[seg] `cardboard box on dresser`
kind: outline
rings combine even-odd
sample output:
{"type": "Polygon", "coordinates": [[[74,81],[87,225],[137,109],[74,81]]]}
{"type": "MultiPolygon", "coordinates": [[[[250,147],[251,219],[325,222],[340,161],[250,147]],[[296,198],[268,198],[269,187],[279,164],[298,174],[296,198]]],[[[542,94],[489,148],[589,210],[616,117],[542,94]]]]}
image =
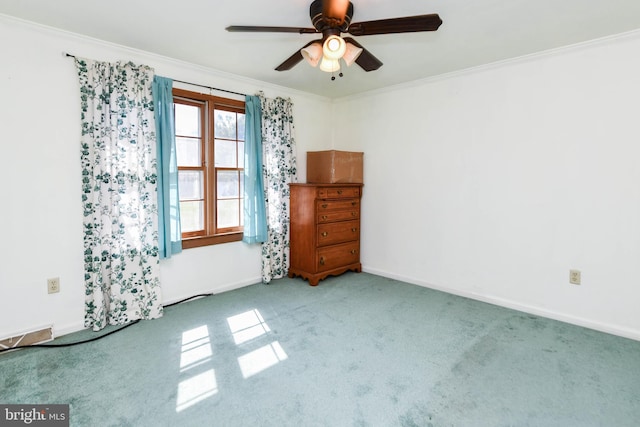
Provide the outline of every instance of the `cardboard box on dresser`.
{"type": "Polygon", "coordinates": [[[307,152],[307,183],[363,183],[363,153],[332,150],[325,151],[307,152]]]}

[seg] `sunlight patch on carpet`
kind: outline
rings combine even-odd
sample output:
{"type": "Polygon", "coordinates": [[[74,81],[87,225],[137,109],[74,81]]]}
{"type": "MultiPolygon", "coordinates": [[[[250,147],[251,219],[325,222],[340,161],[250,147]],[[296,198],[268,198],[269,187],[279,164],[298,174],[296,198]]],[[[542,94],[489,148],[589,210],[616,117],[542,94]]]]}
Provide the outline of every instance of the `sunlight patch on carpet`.
{"type": "Polygon", "coordinates": [[[218,392],[218,388],[214,369],[211,369],[181,382],[178,387],[178,391],[176,408],[176,412],[180,412],[214,395],[218,392]]]}
{"type": "Polygon", "coordinates": [[[233,336],[236,346],[246,342],[266,334],[266,333],[270,332],[270,328],[265,322],[262,316],[258,310],[255,309],[227,318],[228,324],[233,336]]]}
{"type": "Polygon", "coordinates": [[[180,364],[181,372],[185,371],[208,361],[211,360],[212,354],[209,332],[207,326],[205,325],[183,332],[182,337],[182,347],[180,364]]]}
{"type": "Polygon", "coordinates": [[[269,368],[288,358],[288,357],[277,340],[272,343],[237,358],[244,378],[248,378],[269,368]]]}
{"type": "MultiPolygon", "coordinates": [[[[182,349],[180,359],[180,372],[184,373],[204,364],[211,361],[212,355],[212,350],[209,332],[207,325],[203,325],[186,331],[182,333],[182,349]]],[[[176,412],[180,412],[219,392],[214,369],[210,369],[195,375],[193,375],[179,383],[177,393],[176,412]]]]}

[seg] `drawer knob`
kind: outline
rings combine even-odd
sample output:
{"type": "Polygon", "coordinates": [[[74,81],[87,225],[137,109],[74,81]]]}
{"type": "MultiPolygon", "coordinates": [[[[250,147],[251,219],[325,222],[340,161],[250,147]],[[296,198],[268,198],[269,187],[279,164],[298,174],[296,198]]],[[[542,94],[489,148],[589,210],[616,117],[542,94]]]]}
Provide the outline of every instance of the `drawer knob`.
{"type": "Polygon", "coordinates": [[[339,190],[336,192],[340,195],[343,194],[343,190],[339,190]]]}
{"type": "Polygon", "coordinates": [[[321,233],[322,237],[327,237],[329,233],[325,231],[324,233],[323,231],[322,235],[321,233]]]}
{"type": "Polygon", "coordinates": [[[325,260],[324,257],[320,257],[320,260],[319,261],[320,265],[324,265],[325,264],[325,260]]]}
{"type": "Polygon", "coordinates": [[[322,218],[322,220],[327,220],[328,218],[328,216],[324,215],[320,218],[322,218]]]}
{"type": "Polygon", "coordinates": [[[352,203],[352,206],[356,206],[357,204],[356,200],[355,202],[354,200],[352,203]]]}
{"type": "Polygon", "coordinates": [[[351,213],[352,217],[356,217],[357,215],[357,213],[355,212],[353,212],[351,213]]]}
{"type": "Polygon", "coordinates": [[[356,249],[352,249],[351,252],[351,254],[355,255],[356,253],[357,255],[357,250],[356,249]]]}
{"type": "Polygon", "coordinates": [[[325,203],[325,204],[320,205],[323,207],[321,208],[325,208],[325,210],[328,206],[329,205],[325,203]]]}
{"type": "Polygon", "coordinates": [[[357,227],[356,229],[355,227],[350,230],[353,232],[357,232],[357,227]]]}

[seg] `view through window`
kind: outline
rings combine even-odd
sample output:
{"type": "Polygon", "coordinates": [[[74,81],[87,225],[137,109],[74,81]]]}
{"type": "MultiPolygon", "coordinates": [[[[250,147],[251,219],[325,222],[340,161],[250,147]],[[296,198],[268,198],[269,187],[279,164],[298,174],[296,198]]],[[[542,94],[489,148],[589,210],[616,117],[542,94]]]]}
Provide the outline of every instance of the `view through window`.
{"type": "Polygon", "coordinates": [[[176,147],[178,164],[181,225],[183,236],[183,248],[241,240],[243,227],[243,196],[245,117],[244,102],[176,89],[174,89],[176,147]]]}

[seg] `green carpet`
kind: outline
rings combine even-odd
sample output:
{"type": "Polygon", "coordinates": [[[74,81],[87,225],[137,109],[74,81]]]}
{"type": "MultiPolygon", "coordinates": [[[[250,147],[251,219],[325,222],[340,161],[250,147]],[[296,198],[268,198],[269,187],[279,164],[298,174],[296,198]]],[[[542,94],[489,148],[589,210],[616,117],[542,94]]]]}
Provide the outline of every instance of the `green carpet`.
{"type": "MultiPolygon", "coordinates": [[[[630,340],[364,273],[348,273],[311,287],[299,279],[278,279],[270,285],[255,285],[167,308],[163,318],[139,323],[106,338],[79,346],[57,349],[29,349],[0,354],[0,403],[70,404],[71,426],[568,426],[637,426],[640,422],[640,342],[630,340]]],[[[94,332],[83,331],[55,340],[67,342],[95,336],[94,332]]]]}

